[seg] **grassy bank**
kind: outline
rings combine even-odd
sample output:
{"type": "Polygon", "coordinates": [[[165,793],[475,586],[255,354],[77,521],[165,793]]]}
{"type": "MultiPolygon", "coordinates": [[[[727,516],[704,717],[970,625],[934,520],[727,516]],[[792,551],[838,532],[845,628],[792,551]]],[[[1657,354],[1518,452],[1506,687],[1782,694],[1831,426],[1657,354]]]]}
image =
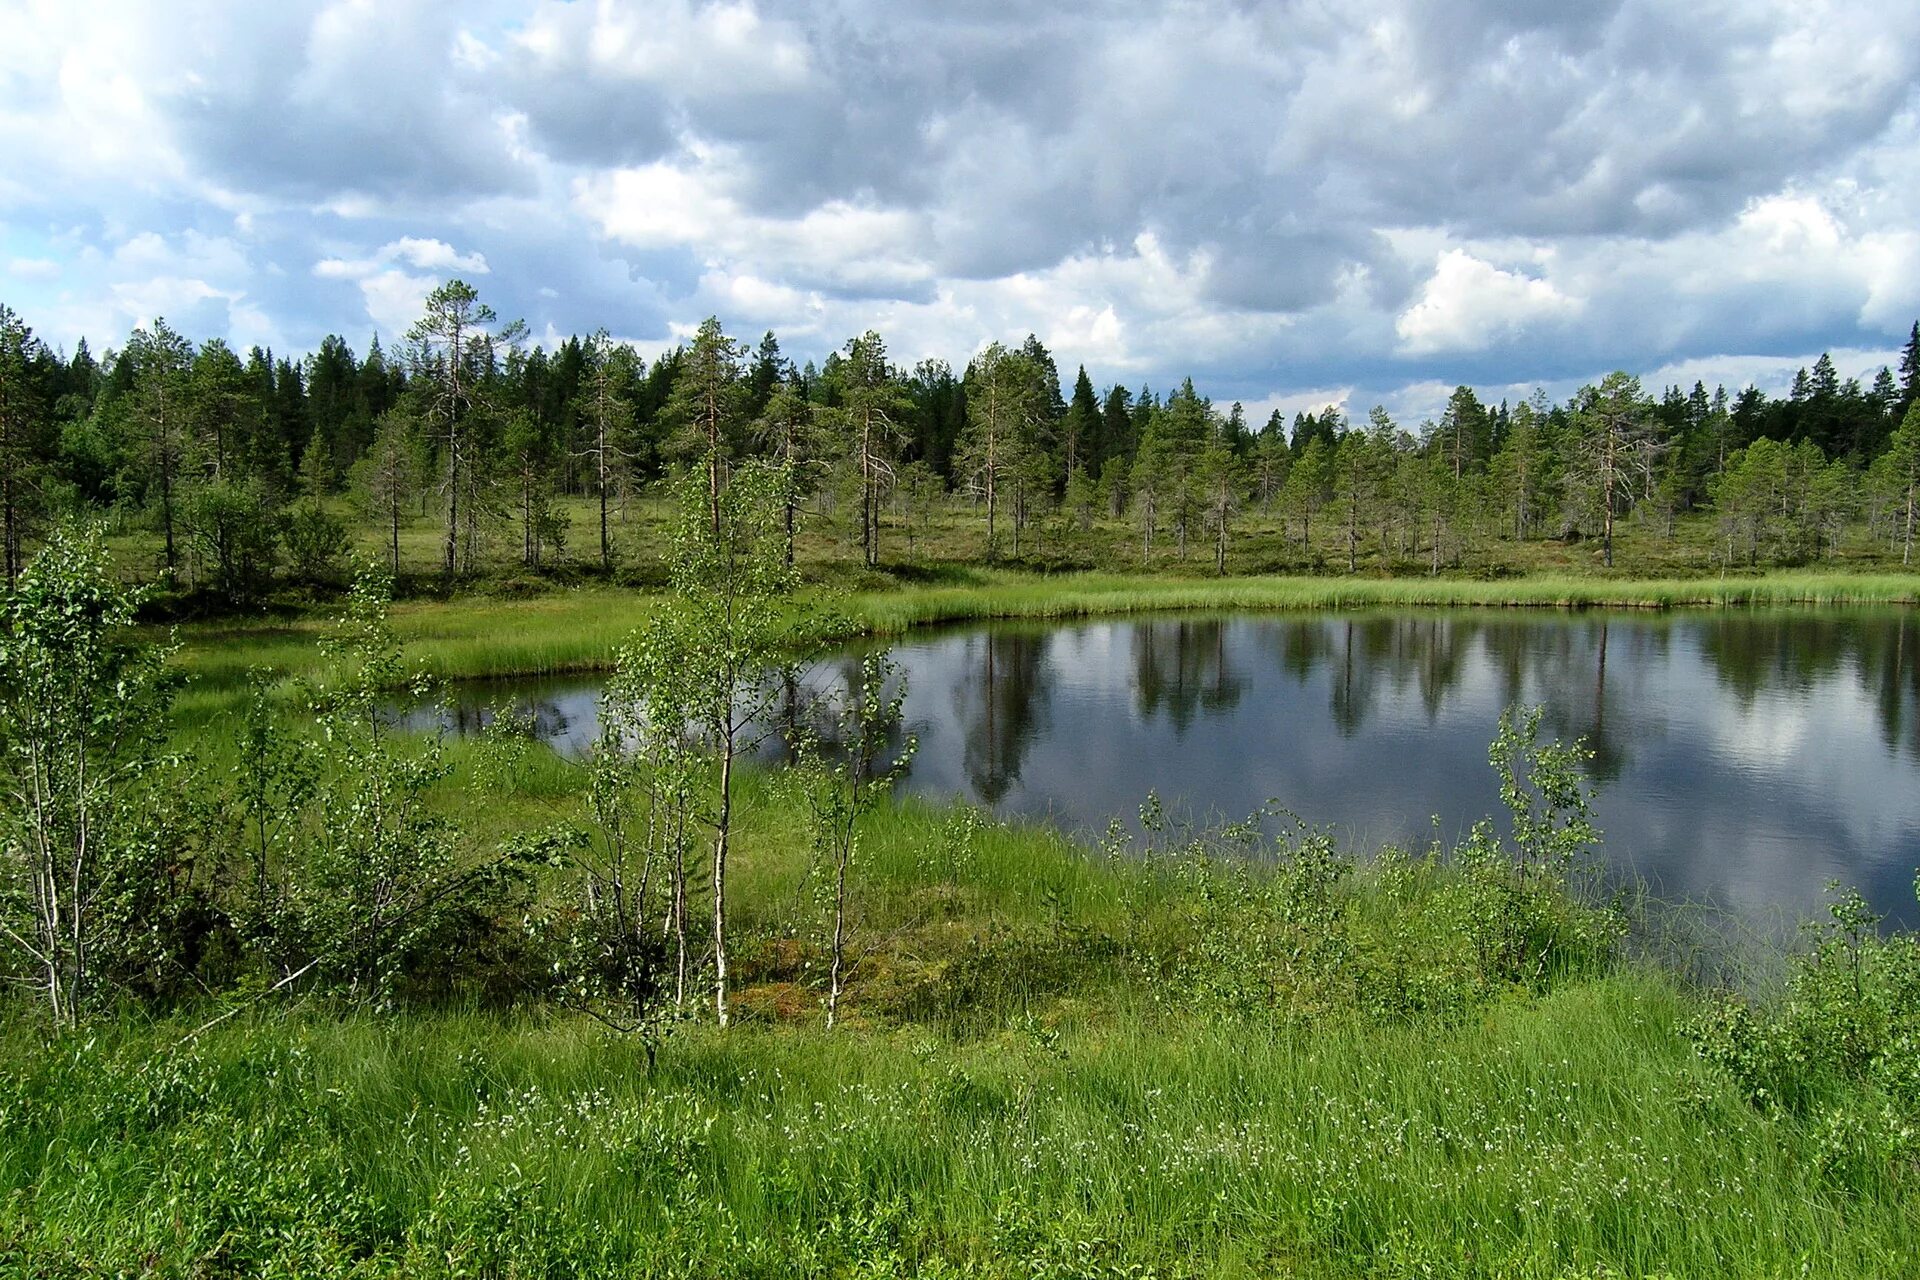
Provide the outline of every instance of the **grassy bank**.
{"type": "MultiPolygon", "coordinates": [[[[1779,572],[1750,577],[1642,580],[1547,576],[1503,580],[1312,578],[1187,578],[1087,573],[1048,576],[960,569],[933,585],[812,586],[800,600],[842,634],[898,635],[916,626],[977,620],[1068,618],[1175,610],[1269,611],[1409,607],[1635,608],[1650,609],[1893,604],[1920,603],[1920,575],[1779,572]]],[[[468,598],[396,605],[392,623],[413,657],[443,678],[548,674],[604,668],[614,648],[645,620],[657,596],[645,591],[584,587],[524,599],[468,598]]],[[[187,717],[204,716],[226,704],[252,667],[267,667],[287,675],[311,674],[319,664],[316,642],[330,612],[322,606],[301,617],[182,627],[181,665],[194,682],[181,708],[187,717]]]]}
{"type": "MultiPolygon", "coordinates": [[[[15,1275],[1302,1277],[1899,1276],[1920,1247],[1912,1169],[1856,1154],[1819,1109],[1757,1109],[1732,1074],[1700,1058],[1687,1036],[1701,1000],[1655,969],[1576,944],[1596,915],[1555,892],[1532,904],[1560,962],[1503,971],[1475,952],[1473,925],[1493,904],[1458,866],[1401,857],[1355,870],[1299,835],[1251,868],[1206,842],[1103,858],[1042,829],[1000,826],[966,810],[902,803],[872,817],[861,883],[862,936],[875,943],[836,1031],[820,1025],[817,927],[801,885],[807,857],[792,799],[768,778],[753,780],[740,844],[741,1026],[687,1023],[668,1037],[654,1065],[639,1044],[551,1006],[371,1014],[322,1001],[264,1005],[191,1039],[205,1009],[50,1043],[24,1025],[0,1039],[0,1255],[15,1275]]],[[[577,774],[549,757],[529,756],[485,815],[494,827],[542,822],[577,798],[577,774]]],[[[447,801],[471,792],[473,759],[464,759],[447,801]]]]}
{"type": "Polygon", "coordinates": [[[1449,1027],[1321,1026],[1299,1032],[1186,1019],[1079,1020],[1050,1009],[964,1042],[919,1030],[687,1032],[649,1073],[644,1055],[586,1025],[447,1015],[388,1020],[307,1016],[226,1028],[182,1052],[156,1048],[172,1029],[103,1036],[52,1055],[7,1051],[0,1248],[23,1274],[539,1276],[649,1275],[1783,1277],[1899,1277],[1920,1248],[1911,1199],[1894,1179],[1852,1180],[1829,1169],[1817,1130],[1757,1113],[1695,1060],[1676,1030],[1688,1004],[1655,978],[1625,974],[1449,1027]]]}

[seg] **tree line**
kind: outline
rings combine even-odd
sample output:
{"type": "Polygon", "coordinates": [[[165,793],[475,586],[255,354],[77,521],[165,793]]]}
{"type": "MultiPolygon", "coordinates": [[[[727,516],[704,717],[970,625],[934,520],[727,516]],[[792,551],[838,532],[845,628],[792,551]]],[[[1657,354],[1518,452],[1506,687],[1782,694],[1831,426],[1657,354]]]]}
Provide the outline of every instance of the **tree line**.
{"type": "Polygon", "coordinates": [[[65,513],[110,511],[154,530],[158,581],[245,604],[282,576],[318,581],[339,573],[348,541],[345,497],[401,573],[402,529],[423,523],[437,530],[439,572],[452,579],[474,572],[486,547],[510,546],[528,571],[569,561],[613,571],[627,504],[679,468],[701,468],[714,505],[730,468],[760,458],[783,469],[782,522],[788,554],[803,519],[827,515],[869,567],[883,562],[883,538],[913,539],[931,513],[962,499],[978,514],[988,559],[1021,559],[1097,523],[1130,523],[1142,556],[1206,554],[1220,573],[1248,516],[1279,521],[1307,561],[1354,571],[1363,555],[1438,572],[1501,540],[1594,538],[1610,566],[1618,521],[1631,517],[1670,533],[1677,518],[1711,511],[1722,563],[1798,562],[1833,554],[1844,531],[1859,531],[1910,564],[1920,485],[1920,322],[1898,362],[1863,387],[1822,355],[1784,397],[1696,385],[1651,394],[1630,374],[1614,373],[1565,400],[1490,404],[1462,385],[1435,421],[1402,425],[1377,406],[1362,423],[1333,408],[1250,423],[1240,403],[1222,408],[1185,380],[1165,393],[1115,384],[1100,392],[1083,366],[1067,386],[1043,343],[989,344],[958,369],[942,359],[901,366],[875,331],[852,338],[818,364],[788,360],[771,331],[750,347],[712,319],[651,363],[603,330],[543,349],[456,279],[432,291],[420,318],[391,352],[375,340],[363,357],[337,336],[298,360],[255,347],[243,356],[217,337],[197,344],[156,319],[98,358],[84,339],[63,356],[0,305],[0,533],[9,581],[18,577],[28,547],[65,513]],[[560,499],[588,500],[597,511],[588,546],[570,547],[560,499]]]}

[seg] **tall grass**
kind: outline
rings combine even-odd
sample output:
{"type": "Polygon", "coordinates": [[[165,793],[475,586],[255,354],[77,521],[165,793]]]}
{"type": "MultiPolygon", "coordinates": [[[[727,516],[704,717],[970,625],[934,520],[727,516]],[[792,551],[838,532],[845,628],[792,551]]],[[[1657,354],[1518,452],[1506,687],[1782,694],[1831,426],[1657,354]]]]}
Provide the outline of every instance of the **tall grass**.
{"type": "Polygon", "coordinates": [[[70,1266],[191,1274],[646,1275],[1900,1276],[1920,1246],[1910,1195],[1893,1173],[1849,1184],[1824,1172],[1816,1136],[1745,1105],[1693,1058],[1675,1029],[1689,1005],[1656,975],[1626,973],[1457,1026],[1384,1028],[1334,1024],[1297,1032],[1140,1011],[1112,1022],[1011,1023],[982,1039],[947,1041],[915,1028],[846,1032],[758,1028],[683,1033],[651,1074],[639,1050],[582,1024],[446,1015],[389,1021],[357,1016],[260,1018],[169,1054],[162,1031],[129,1030],[46,1051],[9,1041],[0,1114],[0,1249],[50,1275],[70,1266]]]}
{"type": "Polygon", "coordinates": [[[894,634],[917,625],[987,618],[1048,618],[1191,609],[1250,611],[1355,609],[1376,607],[1703,608],[1805,605],[1913,604],[1920,601],[1920,576],[1784,572],[1751,578],[1619,580],[1549,576],[1513,580],[1272,578],[1155,580],[1097,574],[1040,579],[1009,578],[982,585],[860,595],[848,611],[875,634],[894,634]]]}
{"type": "MultiPolygon", "coordinates": [[[[545,1005],[504,1011],[426,1007],[382,1015],[324,1001],[266,1004],[194,1037],[206,1011],[112,1024],[57,1042],[19,1024],[0,1037],[0,1273],[339,1276],[1302,1276],[1306,1277],[1901,1276],[1920,1247],[1912,1169],[1839,1158],[1825,1117],[1753,1107],[1738,1080],[1695,1054],[1686,1031],[1701,1002],[1666,970],[1601,960],[1544,981],[1495,980],[1476,970],[1462,931],[1476,903],[1455,867],[1397,858],[1343,876],[1330,899],[1296,901],[1281,874],[1171,852],[1103,857],[1044,827],[999,823],[967,808],[905,800],[874,812],[863,830],[858,922],[866,956],[835,1032],[818,1017],[804,822],[777,773],[745,777],[737,850],[738,1025],[682,1024],[652,1064],[642,1046],[545,1005]]],[[[581,769],[539,748],[483,788],[477,747],[455,743],[439,804],[483,839],[578,813],[581,769]]]]}

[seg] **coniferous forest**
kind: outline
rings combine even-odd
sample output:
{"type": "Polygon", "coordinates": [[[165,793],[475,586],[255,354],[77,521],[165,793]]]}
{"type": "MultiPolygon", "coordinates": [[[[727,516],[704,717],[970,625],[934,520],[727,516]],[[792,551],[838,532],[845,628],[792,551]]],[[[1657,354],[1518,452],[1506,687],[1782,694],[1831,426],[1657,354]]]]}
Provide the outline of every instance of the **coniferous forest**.
{"type": "Polygon", "coordinates": [[[812,533],[826,556],[865,564],[924,559],[1054,567],[1402,574],[1530,569],[1528,545],[1583,546],[1593,554],[1553,564],[1612,569],[1621,530],[1636,534],[1639,568],[1691,573],[1850,561],[1911,564],[1920,474],[1920,323],[1898,362],[1862,386],[1823,355],[1779,398],[1752,387],[1647,387],[1624,371],[1583,387],[1564,402],[1489,403],[1462,385],[1435,420],[1402,424],[1377,407],[1361,422],[1334,408],[1256,422],[1203,396],[1190,379],[1170,388],[1099,386],[1084,366],[1066,377],[1040,341],[989,345],[963,362],[896,363],[879,333],[857,336],[819,362],[795,366],[771,331],[750,346],[713,319],[651,363],[603,331],[543,349],[456,279],[435,290],[417,324],[389,347],[328,337],[315,353],[236,352],[218,338],[198,342],[157,320],[96,353],[84,338],[67,354],[36,340],[27,318],[0,308],[0,506],[10,581],[49,526],[80,515],[108,518],[125,574],[211,610],[258,605],[281,586],[343,587],[351,557],[379,552],[402,581],[650,572],[634,515],[677,469],[708,467],[712,486],[741,461],[767,460],[787,469],[782,522],[788,542],[812,533]]]}

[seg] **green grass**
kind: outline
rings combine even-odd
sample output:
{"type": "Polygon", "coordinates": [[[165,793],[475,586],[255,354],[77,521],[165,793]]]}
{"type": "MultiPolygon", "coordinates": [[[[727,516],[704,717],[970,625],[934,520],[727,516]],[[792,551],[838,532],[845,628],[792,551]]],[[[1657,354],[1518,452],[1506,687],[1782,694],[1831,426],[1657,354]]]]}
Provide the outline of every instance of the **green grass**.
{"type": "MultiPolygon", "coordinates": [[[[1901,1275],[1920,1243],[1911,1170],[1836,1168],[1818,1123],[1755,1109],[1681,1034],[1697,1001],[1659,971],[1636,965],[1597,968],[1544,991],[1495,990],[1449,1017],[1375,1017],[1358,1006],[1302,1018],[1229,1011],[1196,994],[1176,970],[1126,959],[1150,935],[1201,909],[1168,869],[1099,862],[1043,831],[968,821],[961,812],[910,805],[881,814],[871,832],[875,928],[897,931],[884,972],[863,979],[848,1026],[825,1032],[809,999],[791,1013],[750,958],[739,1027],[685,1026],[650,1068],[641,1047],[570,1015],[447,1011],[376,1016],[326,1005],[266,1006],[186,1042],[193,1018],[111,1025],[50,1045],[25,1026],[0,1039],[0,1254],[28,1274],[535,1276],[1041,1276],[1852,1277],[1901,1275]],[[936,1005],[913,1017],[898,992],[912,981],[962,994],[973,1017],[936,1005]]],[[[775,936],[793,868],[782,799],[763,787],[753,793],[746,920],[760,937],[775,936]]],[[[1407,928],[1450,875],[1427,870],[1414,888],[1362,878],[1348,904],[1368,925],[1407,928]]]]}
{"type": "MultiPolygon", "coordinates": [[[[196,1037],[208,1009],[110,1022],[60,1041],[19,1020],[0,1039],[0,1257],[12,1274],[204,1276],[1147,1276],[1296,1277],[1899,1276],[1920,1247],[1920,1207],[1910,1167],[1839,1160],[1824,1117],[1755,1109],[1732,1077],[1696,1056],[1684,1031],[1701,1001],[1663,970],[1635,961],[1575,963],[1548,983],[1493,980],[1476,968],[1463,929],[1477,902],[1455,867],[1389,858],[1342,877],[1326,899],[1285,879],[1293,861],[1253,870],[1190,850],[1104,858],[1043,827],[998,823],[966,808],[904,800],[873,813],[863,831],[858,937],[876,949],[857,973],[836,1031],[820,1023],[818,910],[801,888],[808,852],[795,801],[775,774],[746,776],[736,857],[737,1026],[682,1025],[651,1067],[641,1045],[545,1005],[508,1009],[418,1007],[380,1015],[317,997],[265,1003],[196,1037]]],[[[582,771],[541,748],[502,775],[482,776],[478,747],[459,744],[438,803],[481,843],[578,812],[582,771]]]]}
{"type": "Polygon", "coordinates": [[[1507,580],[1311,578],[1154,579],[1092,574],[1033,579],[1004,578],[984,585],[863,594],[852,598],[850,612],[873,634],[897,634],[917,625],[987,618],[1053,618],[1191,609],[1219,611],[1321,610],[1368,608],[1454,607],[1615,608],[1747,607],[1773,605],[1913,604],[1920,601],[1920,575],[1781,572],[1752,577],[1724,579],[1605,579],[1550,576],[1507,580]]]}
{"type": "Polygon", "coordinates": [[[1688,1005],[1656,977],[1629,973],[1458,1027],[1273,1032],[1180,1018],[1003,1029],[975,1042],[942,1041],[918,1030],[687,1032],[650,1075],[639,1051],[582,1025],[446,1015],[396,1021],[305,1016],[255,1021],[168,1055],[152,1031],[105,1035],[52,1056],[12,1049],[0,1132],[15,1256],[54,1269],[82,1257],[106,1272],[158,1259],[160,1274],[480,1274],[892,1275],[896,1274],[1326,1276],[1898,1276],[1919,1246],[1911,1205],[1893,1181],[1849,1188],[1823,1175],[1812,1138],[1729,1097],[1674,1033],[1688,1005]]]}
{"type": "MultiPolygon", "coordinates": [[[[1181,610],[1260,611],[1449,607],[1608,608],[1661,609],[1920,603],[1920,575],[1781,571],[1749,577],[1649,580],[1547,577],[1502,580],[1322,578],[1185,578],[1087,573],[1044,575],[1011,571],[953,570],[957,583],[848,590],[817,585],[804,590],[796,603],[840,634],[896,636],[918,626],[992,619],[1051,619],[1181,610]]],[[[395,605],[391,621],[411,656],[440,678],[459,679],[599,670],[609,666],[615,649],[658,605],[656,592],[588,585],[528,598],[463,597],[448,601],[410,601],[395,605]]],[[[180,712],[189,721],[208,718],[227,708],[251,668],[269,668],[284,677],[315,676],[322,665],[317,642],[327,627],[328,610],[321,606],[298,618],[192,624],[175,629],[183,645],[178,664],[190,679],[180,712]]]]}
{"type": "MultiPolygon", "coordinates": [[[[735,868],[736,1026],[724,1032],[699,1019],[672,1032],[651,1068],[643,1046],[555,1008],[408,1007],[381,1015],[316,996],[265,1002],[196,1037],[208,1008],[111,1022],[54,1042],[23,1020],[0,1035],[0,1261],[23,1275],[1315,1277],[1899,1277],[1920,1248],[1920,1200],[1910,1165],[1839,1158],[1829,1115],[1756,1109],[1733,1077],[1697,1056],[1686,1033],[1701,998],[1661,968],[1633,960],[1575,962],[1548,982],[1495,981],[1476,968],[1463,929],[1477,902],[1457,867],[1392,858],[1344,875],[1325,900],[1287,882],[1288,858],[1263,871],[1187,849],[1104,858],[1044,827],[996,822],[964,807],[905,800],[874,812],[863,829],[858,938],[871,946],[833,1032],[820,1021],[819,910],[801,887],[809,853],[795,801],[777,774],[745,776],[735,868]]],[[[479,748],[458,743],[437,801],[479,842],[577,813],[583,771],[541,748],[503,774],[483,775],[479,748]]]]}

